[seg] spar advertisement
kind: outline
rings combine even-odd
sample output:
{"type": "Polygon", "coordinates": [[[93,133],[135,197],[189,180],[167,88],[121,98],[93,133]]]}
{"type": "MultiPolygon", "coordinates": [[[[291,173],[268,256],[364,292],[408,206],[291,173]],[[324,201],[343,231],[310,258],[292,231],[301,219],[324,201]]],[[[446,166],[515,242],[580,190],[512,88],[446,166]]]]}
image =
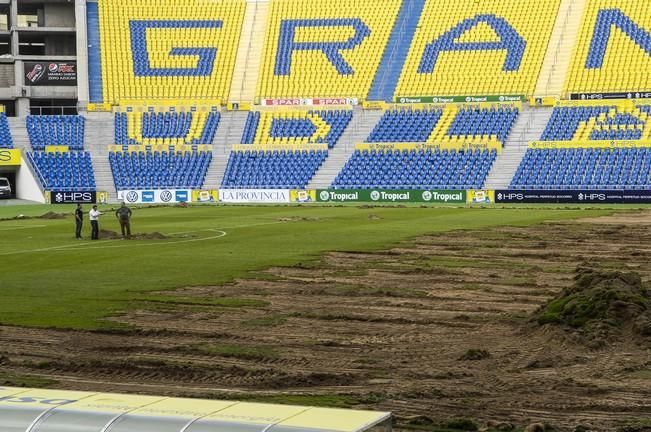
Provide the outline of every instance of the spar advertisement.
{"type": "Polygon", "coordinates": [[[262,106],[335,106],[358,105],[359,101],[357,98],[308,98],[310,99],[302,98],[286,98],[284,99],[262,99],[260,102],[262,106]]]}
{"type": "Polygon", "coordinates": [[[24,64],[25,85],[32,86],[77,86],[77,67],[76,62],[40,62],[26,61],[24,64]]]}
{"type": "Polygon", "coordinates": [[[188,189],[164,189],[162,190],[126,190],[117,192],[118,200],[126,203],[135,204],[150,204],[154,203],[159,204],[190,202],[192,197],[192,191],[188,189]]]}

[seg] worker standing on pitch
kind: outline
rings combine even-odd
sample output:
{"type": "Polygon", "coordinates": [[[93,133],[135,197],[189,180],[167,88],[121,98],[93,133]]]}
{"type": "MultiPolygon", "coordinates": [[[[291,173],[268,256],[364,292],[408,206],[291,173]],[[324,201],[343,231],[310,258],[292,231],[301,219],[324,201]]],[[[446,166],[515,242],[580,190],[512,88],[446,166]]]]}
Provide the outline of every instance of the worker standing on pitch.
{"type": "Polygon", "coordinates": [[[82,238],[81,234],[83,223],[83,212],[82,205],[77,203],[77,207],[75,211],[75,231],[76,239],[81,240],[82,238]]]}
{"type": "Polygon", "coordinates": [[[99,217],[103,214],[97,210],[97,205],[93,205],[91,210],[89,212],[89,218],[91,225],[91,240],[99,240],[99,217]]]}
{"type": "Polygon", "coordinates": [[[119,221],[121,227],[121,231],[123,238],[131,239],[130,219],[132,215],[131,209],[123,202],[120,208],[117,209],[115,213],[116,216],[119,221]]]}

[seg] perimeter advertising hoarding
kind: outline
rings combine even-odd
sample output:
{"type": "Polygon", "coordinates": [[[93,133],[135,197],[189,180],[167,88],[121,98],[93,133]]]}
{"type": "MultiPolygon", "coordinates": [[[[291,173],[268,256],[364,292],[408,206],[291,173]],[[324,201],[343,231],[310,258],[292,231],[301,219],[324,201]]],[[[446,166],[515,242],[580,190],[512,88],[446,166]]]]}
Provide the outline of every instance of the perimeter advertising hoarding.
{"type": "Polygon", "coordinates": [[[165,204],[186,202],[190,202],[192,195],[192,191],[187,189],[167,189],[163,190],[131,190],[117,191],[118,200],[130,204],[165,204]]]}
{"type": "Polygon", "coordinates": [[[616,191],[593,190],[495,190],[495,203],[549,203],[586,204],[612,203],[615,204],[646,204],[651,203],[651,191],[616,191]]]}
{"type": "Polygon", "coordinates": [[[49,202],[52,204],[92,204],[97,203],[97,193],[94,191],[68,191],[64,192],[50,192],[49,202]]]}
{"type": "Polygon", "coordinates": [[[28,61],[24,63],[24,69],[25,85],[32,86],[77,86],[77,66],[75,62],[36,62],[28,61]]]}
{"type": "Polygon", "coordinates": [[[278,189],[219,189],[219,201],[227,203],[290,203],[290,190],[278,189]]]}
{"type": "Polygon", "coordinates": [[[21,166],[21,151],[17,149],[0,149],[0,166],[21,166]]]}
{"type": "Polygon", "coordinates": [[[466,204],[467,192],[459,190],[384,190],[378,189],[376,190],[317,190],[316,196],[318,202],[371,202],[394,203],[445,203],[466,204]]]}

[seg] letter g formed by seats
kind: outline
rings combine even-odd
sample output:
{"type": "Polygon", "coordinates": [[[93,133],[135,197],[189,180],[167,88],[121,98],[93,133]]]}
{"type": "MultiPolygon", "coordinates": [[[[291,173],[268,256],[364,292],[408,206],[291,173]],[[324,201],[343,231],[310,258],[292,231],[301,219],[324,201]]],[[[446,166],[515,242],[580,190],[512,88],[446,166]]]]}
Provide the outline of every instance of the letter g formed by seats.
{"type": "Polygon", "coordinates": [[[170,50],[169,56],[194,56],[198,58],[197,66],[193,68],[153,68],[151,64],[147,48],[147,39],[146,35],[148,29],[220,29],[223,25],[223,21],[219,20],[131,20],[130,25],[131,42],[134,70],[134,74],[139,77],[182,76],[208,76],[212,74],[218,48],[212,47],[175,47],[170,50]]]}

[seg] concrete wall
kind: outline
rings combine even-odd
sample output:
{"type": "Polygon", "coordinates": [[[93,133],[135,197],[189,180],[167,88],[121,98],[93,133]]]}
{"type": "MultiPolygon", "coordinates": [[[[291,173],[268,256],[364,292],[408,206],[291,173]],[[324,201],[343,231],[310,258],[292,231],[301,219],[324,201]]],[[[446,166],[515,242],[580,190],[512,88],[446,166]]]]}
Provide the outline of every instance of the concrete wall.
{"type": "Polygon", "coordinates": [[[45,27],[75,27],[76,24],[74,4],[52,4],[44,3],[44,21],[45,27]]]}
{"type": "Polygon", "coordinates": [[[17,198],[41,203],[45,203],[45,200],[43,192],[40,187],[38,181],[34,176],[23,154],[21,165],[16,174],[16,188],[17,198]]]}
{"type": "Polygon", "coordinates": [[[15,85],[15,81],[14,66],[13,64],[0,64],[0,88],[4,88],[11,87],[15,85]]]}
{"type": "Polygon", "coordinates": [[[57,35],[59,34],[53,34],[45,37],[45,55],[59,56],[64,55],[75,56],[77,52],[76,49],[76,36],[73,34],[57,35]]]}

